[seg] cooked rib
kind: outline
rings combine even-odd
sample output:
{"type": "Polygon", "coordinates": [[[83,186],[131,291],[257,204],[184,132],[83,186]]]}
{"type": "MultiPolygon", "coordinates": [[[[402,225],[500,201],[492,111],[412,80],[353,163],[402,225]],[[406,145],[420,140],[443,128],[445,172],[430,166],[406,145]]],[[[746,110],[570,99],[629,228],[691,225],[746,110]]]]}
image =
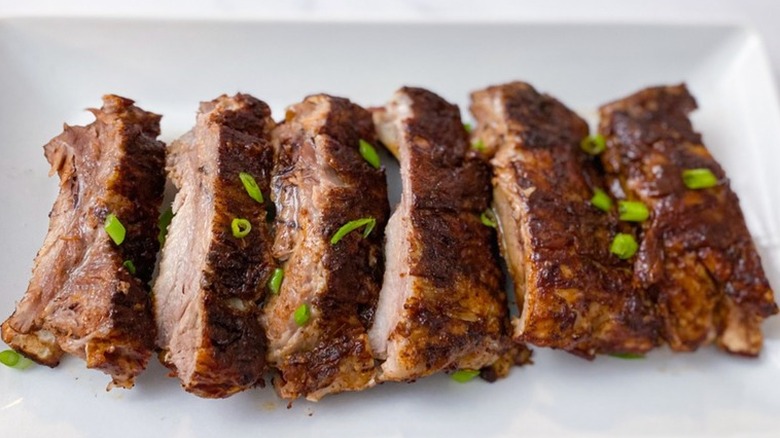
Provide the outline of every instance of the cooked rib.
{"type": "Polygon", "coordinates": [[[368,341],[367,330],[372,323],[383,270],[382,242],[389,209],[384,169],[376,169],[362,158],[358,148],[360,139],[372,142],[374,138],[371,116],[367,111],[345,99],[317,94],[289,108],[285,120],[274,133],[279,155],[273,182],[273,194],[277,209],[274,255],[283,262],[285,277],[278,295],[271,295],[266,305],[263,319],[269,339],[269,360],[280,371],[274,382],[281,397],[292,399],[303,396],[313,401],[331,393],[364,389],[375,384],[374,360],[368,341]],[[376,222],[374,229],[364,238],[364,228],[351,232],[333,245],[330,240],[343,225],[362,218],[373,218],[376,222]],[[309,306],[311,317],[301,327],[296,324],[293,313],[302,305],[309,306]]]}
{"type": "Polygon", "coordinates": [[[36,257],[33,274],[26,293],[13,314],[2,325],[2,339],[16,350],[42,364],[56,367],[65,351],[85,359],[87,367],[99,369],[112,377],[112,386],[131,388],[136,376],[144,370],[154,345],[154,330],[147,286],[152,273],[158,248],[156,223],[164,185],[164,144],[154,139],[159,135],[159,116],[134,107],[132,100],[107,94],[100,110],[91,109],[97,120],[88,126],[65,126],[64,131],[43,147],[53,175],[56,170],[60,178],[60,192],[51,212],[48,234],[36,257]],[[114,244],[104,229],[104,223],[108,214],[114,214],[126,228],[126,237],[120,245],[114,244]],[[123,265],[128,259],[137,271],[132,273],[123,265]]]}
{"type": "Polygon", "coordinates": [[[643,201],[651,211],[651,218],[642,224],[640,233],[642,240],[635,267],[637,279],[655,295],[662,324],[662,334],[673,350],[690,351],[714,340],[728,352],[750,356],[758,355],[762,344],[761,321],[778,310],[741,211],[738,198],[731,188],[724,172],[702,143],[700,135],[694,131],[687,114],[696,108],[696,102],[684,85],[650,88],[601,107],[600,132],[607,138],[608,150],[603,156],[604,167],[614,182],[615,196],[643,201]],[[683,183],[682,171],[696,168],[708,168],[720,181],[716,187],[699,190],[688,189],[683,183]]]}
{"type": "Polygon", "coordinates": [[[401,88],[385,108],[375,111],[374,118],[381,141],[399,158],[403,188],[401,200],[388,224],[386,254],[387,266],[374,324],[369,335],[375,355],[383,361],[380,379],[388,381],[414,380],[442,370],[479,369],[492,365],[507,349],[508,310],[494,240],[494,230],[481,222],[480,215],[488,208],[490,200],[490,172],[487,162],[469,147],[468,135],[461,122],[459,109],[431,92],[417,88],[401,88]]]}
{"type": "Polygon", "coordinates": [[[579,142],[589,134],[586,122],[554,98],[539,93],[527,83],[513,82],[472,93],[472,110],[480,128],[473,135],[484,142],[488,154],[492,154],[494,197],[494,206],[499,222],[502,251],[513,279],[520,317],[513,321],[515,339],[535,345],[562,349],[586,358],[602,353],[643,353],[658,344],[657,326],[650,302],[640,289],[633,287],[631,266],[610,253],[611,240],[620,227],[614,212],[605,213],[589,205],[594,189],[604,187],[594,159],[580,150],[579,142]]]}
{"type": "Polygon", "coordinates": [[[157,344],[162,350],[160,359],[177,374],[185,390],[202,397],[226,397],[259,383],[265,370],[266,340],[258,319],[266,285],[275,266],[271,253],[272,237],[266,218],[266,206],[250,197],[239,176],[242,171],[253,175],[267,203],[274,156],[271,135],[274,125],[268,105],[248,95],[238,94],[233,97],[224,96],[201,104],[195,128],[169,146],[167,166],[170,178],[179,190],[175,198],[173,208],[175,215],[170,225],[153,294],[154,309],[158,330],[157,344]],[[231,230],[233,218],[242,218],[251,222],[251,231],[244,237],[236,238],[231,230]]]}

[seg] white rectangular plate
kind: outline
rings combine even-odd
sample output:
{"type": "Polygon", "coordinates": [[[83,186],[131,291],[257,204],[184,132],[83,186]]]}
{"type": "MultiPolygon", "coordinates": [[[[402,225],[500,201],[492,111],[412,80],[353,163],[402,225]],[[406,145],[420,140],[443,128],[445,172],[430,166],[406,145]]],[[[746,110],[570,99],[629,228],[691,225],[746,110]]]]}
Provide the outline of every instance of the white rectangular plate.
{"type": "MultiPolygon", "coordinates": [[[[693,120],[716,157],[728,171],[774,286],[780,285],[780,195],[775,178],[780,160],[780,114],[762,45],[752,30],[726,26],[515,24],[292,23],[237,21],[173,21],[53,18],[0,20],[0,290],[0,318],[7,317],[26,288],[32,261],[47,229],[47,215],[57,191],[56,179],[50,179],[41,146],[61,131],[61,123],[89,123],[92,118],[82,109],[99,105],[101,95],[110,92],[132,97],[145,109],[163,114],[163,140],[170,141],[191,127],[198,102],[224,93],[247,92],[267,101],[281,119],[284,107],[316,91],[346,96],[366,106],[383,104],[400,85],[424,85],[467,109],[469,91],[518,78],[556,96],[592,120],[598,105],[649,85],[686,81],[701,104],[693,120]]],[[[508,379],[493,384],[477,381],[460,385],[441,375],[412,384],[386,384],[364,392],[328,397],[317,404],[299,401],[289,408],[269,388],[248,391],[226,400],[202,400],[183,392],[155,360],[133,390],[104,391],[109,378],[71,358],[54,371],[38,365],[23,372],[0,368],[0,423],[5,434],[27,437],[167,436],[188,437],[290,436],[391,437],[411,436],[488,437],[575,435],[579,436],[776,435],[780,427],[780,317],[765,323],[766,345],[761,357],[754,360],[728,356],[708,347],[694,354],[672,354],[662,348],[643,360],[623,360],[607,357],[588,362],[561,352],[536,349],[534,365],[514,370],[508,379]]]]}

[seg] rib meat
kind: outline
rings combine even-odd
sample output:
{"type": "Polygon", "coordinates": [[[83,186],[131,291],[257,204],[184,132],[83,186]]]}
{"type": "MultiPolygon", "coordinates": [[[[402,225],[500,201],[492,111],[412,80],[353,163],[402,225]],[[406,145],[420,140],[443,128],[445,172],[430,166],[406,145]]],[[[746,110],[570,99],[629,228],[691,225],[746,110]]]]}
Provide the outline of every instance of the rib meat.
{"type": "Polygon", "coordinates": [[[758,355],[762,345],[761,320],[779,311],[743,217],[736,194],[731,190],[724,172],[702,143],[700,135],[694,131],[687,114],[696,108],[696,102],[684,85],[673,86],[649,88],[602,107],[600,131],[607,139],[608,150],[603,154],[604,167],[614,182],[611,186],[616,197],[643,201],[651,211],[651,218],[642,224],[640,233],[642,240],[635,266],[636,277],[656,298],[664,337],[673,350],[690,351],[714,340],[728,352],[751,356],[758,355]],[[706,168],[713,172],[719,182],[715,187],[699,190],[688,189],[683,183],[682,171],[697,168],[706,168]]]}
{"type": "Polygon", "coordinates": [[[303,396],[314,401],[330,393],[359,390],[372,386],[375,381],[374,359],[368,341],[367,329],[372,323],[383,270],[382,242],[389,209],[384,170],[372,167],[359,153],[359,139],[373,143],[374,135],[370,113],[346,99],[316,94],[287,109],[285,121],[274,131],[279,155],[273,182],[273,194],[277,209],[274,256],[283,262],[285,277],[278,295],[270,295],[263,317],[269,340],[269,360],[280,371],[274,382],[280,396],[291,399],[303,396]],[[342,226],[359,219],[375,219],[376,225],[366,237],[364,228],[350,232],[334,244],[330,241],[342,226]],[[310,310],[310,319],[295,321],[294,314],[303,305],[310,310]]]}
{"type": "Polygon", "coordinates": [[[154,345],[154,327],[148,295],[148,287],[158,248],[156,226],[164,185],[164,144],[154,139],[159,135],[159,116],[134,107],[132,100],[107,94],[100,110],[90,110],[97,120],[88,126],[65,126],[64,132],[43,147],[53,173],[57,172],[60,178],[60,192],[51,212],[48,234],[36,258],[32,277],[26,293],[13,314],[2,326],[2,339],[13,348],[42,364],[56,366],[65,351],[85,359],[88,367],[98,369],[112,376],[112,386],[132,387],[134,379],[145,367],[154,345]],[[126,237],[119,246],[114,243],[103,228],[108,214],[114,214],[126,229],[126,237]],[[136,273],[125,266],[125,261],[131,261],[136,273]]]}
{"type": "Polygon", "coordinates": [[[433,93],[419,88],[401,88],[385,108],[375,111],[374,118],[381,140],[399,159],[403,189],[401,200],[388,224],[386,254],[387,266],[374,324],[369,335],[375,355],[383,361],[380,379],[388,381],[413,380],[442,370],[479,369],[493,364],[507,349],[508,310],[494,240],[494,230],[481,222],[480,216],[488,208],[490,200],[490,172],[487,162],[470,148],[467,133],[461,121],[459,109],[433,93]]]}
{"type": "Polygon", "coordinates": [[[259,383],[265,370],[266,341],[259,319],[266,284],[275,266],[271,253],[272,237],[266,217],[266,205],[274,159],[271,132],[275,125],[266,104],[248,95],[240,94],[233,97],[223,96],[201,104],[195,128],[169,146],[167,167],[170,178],[179,190],[173,204],[174,216],[170,225],[153,294],[161,361],[175,372],[185,389],[201,397],[226,397],[259,383]],[[251,174],[265,197],[262,204],[250,197],[239,176],[243,172],[251,174]],[[232,230],[233,219],[247,219],[252,226],[245,237],[236,237],[232,230]]]}
{"type": "Polygon", "coordinates": [[[589,134],[586,122],[554,98],[540,93],[528,84],[513,82],[472,93],[472,110],[479,127],[474,136],[484,142],[486,154],[492,155],[494,198],[494,206],[499,222],[502,251],[513,279],[520,316],[513,321],[515,339],[536,345],[562,349],[589,359],[598,353],[643,353],[658,344],[657,323],[651,304],[642,289],[633,286],[631,265],[609,253],[612,237],[621,229],[614,212],[604,213],[589,204],[595,188],[605,188],[594,159],[579,149],[580,141],[589,134]]]}

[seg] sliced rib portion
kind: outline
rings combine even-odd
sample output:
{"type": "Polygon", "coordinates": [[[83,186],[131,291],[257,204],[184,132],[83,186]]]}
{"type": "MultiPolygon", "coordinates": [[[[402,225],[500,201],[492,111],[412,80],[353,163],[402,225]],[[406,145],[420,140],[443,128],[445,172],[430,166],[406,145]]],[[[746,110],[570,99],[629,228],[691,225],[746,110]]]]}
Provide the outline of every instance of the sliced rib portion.
{"type": "Polygon", "coordinates": [[[148,295],[148,286],[158,249],[156,224],[164,186],[164,144],[154,139],[159,135],[159,116],[134,107],[132,100],[107,94],[100,110],[90,110],[97,120],[86,127],[66,125],[63,133],[51,140],[44,148],[47,159],[60,178],[60,192],[51,212],[48,234],[37,256],[28,290],[13,315],[2,324],[2,339],[16,350],[42,364],[56,366],[65,351],[85,359],[88,367],[99,369],[113,377],[112,386],[132,388],[134,379],[145,367],[154,345],[154,327],[148,295]],[[103,228],[109,214],[114,215],[127,231],[123,240],[117,246],[103,228]]]}
{"type": "Polygon", "coordinates": [[[494,240],[494,229],[482,223],[480,217],[490,203],[490,172],[487,162],[470,148],[467,133],[462,124],[458,107],[427,90],[416,88],[401,88],[385,108],[376,111],[374,117],[381,140],[399,158],[403,188],[401,200],[388,224],[386,255],[387,265],[375,322],[370,333],[374,353],[383,361],[380,378],[389,381],[413,380],[442,370],[479,369],[493,364],[507,348],[508,310],[494,240]]]}
{"type": "Polygon", "coordinates": [[[778,310],[741,211],[736,194],[731,190],[724,172],[702,143],[700,135],[694,131],[687,114],[696,108],[696,102],[684,85],[646,89],[601,108],[600,132],[607,138],[607,151],[603,156],[604,167],[612,179],[615,196],[643,201],[651,211],[651,218],[640,227],[642,240],[635,267],[637,279],[655,295],[665,338],[673,350],[690,351],[714,340],[728,352],[751,356],[758,355],[762,344],[761,321],[778,310]],[[699,190],[687,189],[681,174],[688,169],[709,169],[718,179],[716,186],[699,190]]]}
{"type": "Polygon", "coordinates": [[[346,99],[316,94],[288,108],[285,121],[275,131],[279,157],[273,181],[273,194],[277,209],[274,256],[283,262],[284,278],[279,294],[270,296],[263,317],[269,340],[269,359],[279,372],[274,382],[280,396],[290,399],[301,397],[314,401],[330,393],[360,390],[373,385],[375,378],[374,360],[368,341],[367,329],[372,323],[383,270],[382,242],[389,209],[384,170],[375,168],[360,156],[359,140],[373,142],[374,136],[371,116],[367,111],[346,99]],[[344,226],[362,219],[376,222],[372,229],[365,225],[345,235],[334,243],[334,236],[344,226]]]}
{"type": "Polygon", "coordinates": [[[614,212],[605,213],[589,204],[595,188],[604,188],[594,159],[579,149],[580,141],[589,134],[586,122],[554,98],[540,93],[526,83],[513,82],[472,93],[472,110],[479,127],[474,136],[483,141],[487,152],[492,155],[494,196],[494,207],[499,219],[502,251],[514,281],[516,298],[520,309],[520,317],[514,321],[514,339],[536,345],[562,349],[589,359],[598,353],[643,353],[658,344],[657,328],[651,304],[640,289],[633,287],[631,266],[610,253],[610,243],[620,227],[614,212]]]}
{"type": "Polygon", "coordinates": [[[266,341],[259,319],[266,284],[275,266],[271,255],[272,237],[266,218],[266,206],[274,157],[271,134],[275,124],[265,103],[245,94],[232,97],[223,96],[201,104],[195,128],[169,146],[167,167],[170,178],[179,190],[174,201],[173,210],[175,214],[169,227],[153,297],[161,361],[175,372],[186,390],[202,397],[226,397],[259,383],[265,370],[266,341]],[[242,182],[241,173],[252,175],[264,198],[262,203],[252,198],[242,182]],[[234,235],[233,224],[234,219],[248,220],[252,229],[243,237],[234,235]]]}

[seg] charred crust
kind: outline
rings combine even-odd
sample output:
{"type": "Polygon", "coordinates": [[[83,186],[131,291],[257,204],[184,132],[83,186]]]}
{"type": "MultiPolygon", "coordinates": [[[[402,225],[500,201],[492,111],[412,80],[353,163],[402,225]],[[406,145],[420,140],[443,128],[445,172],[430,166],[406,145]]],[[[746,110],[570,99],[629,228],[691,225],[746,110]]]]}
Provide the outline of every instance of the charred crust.
{"type": "Polygon", "coordinates": [[[649,350],[659,343],[657,319],[644,290],[633,285],[632,266],[609,253],[611,240],[618,231],[626,231],[613,212],[605,213],[595,209],[589,202],[595,188],[605,188],[600,166],[594,159],[580,150],[579,142],[589,134],[586,122],[554,98],[540,93],[528,84],[515,82],[474,92],[472,109],[479,121],[481,133],[489,140],[488,148],[499,151],[493,159],[495,189],[513,193],[516,198],[510,200],[519,216],[502,218],[503,226],[516,228],[523,241],[506,243],[521,246],[525,276],[522,289],[525,294],[517,300],[525,303],[523,324],[515,334],[516,340],[537,345],[563,349],[590,360],[596,353],[649,350]]]}
{"type": "Polygon", "coordinates": [[[504,85],[492,86],[478,93],[490,95],[501,95],[503,109],[506,115],[505,121],[508,139],[517,138],[517,143],[524,149],[567,147],[573,144],[578,144],[588,133],[587,122],[577,116],[562,103],[549,95],[540,93],[529,84],[521,82],[513,82],[504,85]]]}
{"type": "MultiPolygon", "coordinates": [[[[689,351],[709,341],[713,330],[723,333],[726,319],[720,315],[720,301],[730,299],[747,314],[757,318],[764,318],[777,313],[778,309],[742,214],[737,196],[731,189],[724,172],[702,143],[701,136],[693,129],[688,114],[696,108],[696,103],[684,84],[673,86],[651,87],[601,107],[600,131],[607,139],[607,150],[602,157],[606,172],[629,197],[641,200],[651,208],[651,219],[635,230],[642,240],[635,273],[638,280],[655,295],[663,322],[664,336],[673,349],[689,351]],[[682,170],[707,167],[721,181],[716,187],[700,190],[688,190],[681,179],[682,170]]],[[[761,348],[759,339],[752,348],[761,348]]]]}
{"type": "MultiPolygon", "coordinates": [[[[19,333],[22,345],[9,344],[28,355],[53,367],[64,350],[85,358],[88,367],[100,369],[113,377],[112,386],[131,387],[134,379],[145,367],[152,350],[155,336],[147,285],[153,269],[158,248],[156,224],[164,183],[163,165],[165,152],[164,144],[154,139],[159,133],[160,116],[135,107],[132,100],[107,94],[102,109],[90,109],[97,121],[85,127],[65,127],[64,132],[44,147],[46,157],[61,179],[60,194],[52,210],[50,233],[63,233],[55,245],[49,243],[46,261],[37,260],[28,293],[46,301],[45,308],[26,307],[26,312],[36,312],[33,324],[26,333],[19,333]],[[104,219],[110,213],[115,213],[126,229],[125,241],[119,246],[112,244],[103,230],[104,219]],[[28,342],[43,333],[52,334],[56,345],[43,345],[43,340],[28,342]],[[133,260],[137,275],[131,275],[123,265],[124,260],[133,260]],[[64,225],[54,222],[75,214],[77,219],[64,225]],[[47,351],[47,357],[39,357],[35,350],[47,351]],[[104,165],[111,172],[103,172],[104,165]]],[[[3,326],[3,336],[13,324],[16,313],[3,326]]]]}
{"type": "Polygon", "coordinates": [[[411,241],[411,252],[417,256],[413,256],[411,275],[424,278],[438,288],[445,289],[453,287],[456,282],[464,281],[472,285],[492,289],[500,289],[502,277],[495,258],[495,247],[492,242],[495,235],[493,229],[482,224],[477,213],[463,213],[457,214],[432,210],[416,210],[410,217],[416,232],[415,239],[411,241]]]}
{"type": "Polygon", "coordinates": [[[404,131],[402,135],[410,140],[410,159],[413,164],[410,168],[411,191],[414,195],[414,209],[448,210],[454,212],[469,211],[479,214],[488,207],[490,200],[490,169],[486,162],[470,152],[470,144],[467,133],[461,122],[459,108],[427,90],[415,88],[402,88],[399,92],[407,94],[412,103],[412,110],[415,116],[403,123],[404,131]]]}
{"type": "Polygon", "coordinates": [[[201,356],[194,375],[187,383],[187,390],[205,397],[216,398],[224,398],[258,383],[266,369],[265,354],[267,342],[258,318],[256,307],[251,304],[247,310],[240,310],[230,306],[223,297],[207,294],[204,304],[208,323],[205,328],[204,337],[207,341],[209,352],[201,356]]]}
{"type": "Polygon", "coordinates": [[[271,109],[266,103],[248,94],[239,93],[232,97],[223,95],[212,101],[201,103],[201,112],[209,114],[209,123],[218,126],[236,136],[243,134],[251,138],[268,136],[275,125],[271,117],[271,109]]]}
{"type": "Polygon", "coordinates": [[[266,207],[270,202],[270,183],[274,160],[274,150],[269,137],[274,124],[270,116],[270,108],[263,102],[245,94],[239,94],[233,97],[222,96],[200,106],[207,126],[216,132],[216,175],[214,179],[214,215],[210,232],[211,238],[201,279],[205,313],[202,353],[197,356],[195,374],[185,382],[185,389],[204,397],[225,397],[259,383],[266,368],[265,355],[267,343],[264,330],[259,320],[267,282],[276,265],[271,255],[272,234],[266,219],[266,207]],[[243,171],[253,176],[264,197],[262,205],[248,195],[239,175],[243,171]],[[232,235],[231,225],[234,218],[248,219],[253,227],[246,237],[238,238],[232,235]]]}
{"type": "Polygon", "coordinates": [[[373,371],[373,359],[365,341],[365,339],[360,336],[365,333],[361,330],[349,330],[345,332],[333,332],[333,329],[338,329],[345,326],[339,327],[332,326],[328,328],[323,327],[326,331],[314,347],[303,351],[297,351],[286,357],[279,376],[287,391],[291,391],[303,395],[314,393],[336,379],[346,361],[357,359],[357,363],[372,364],[369,368],[352,370],[351,372],[370,375],[373,371]]]}
{"type": "Polygon", "coordinates": [[[489,207],[491,199],[490,169],[486,160],[472,149],[457,106],[424,89],[405,87],[396,92],[398,101],[408,102],[410,116],[400,120],[400,156],[412,198],[404,200],[410,204],[407,216],[409,236],[397,236],[409,240],[408,272],[415,279],[409,284],[413,289],[403,307],[404,317],[390,334],[390,339],[404,344],[394,361],[409,369],[416,369],[414,376],[423,376],[442,369],[455,369],[470,360],[485,362],[495,360],[507,346],[508,315],[503,288],[503,276],[498,264],[495,230],[481,223],[480,216],[489,207]]]}
{"type": "MultiPolygon", "coordinates": [[[[323,252],[317,257],[325,281],[309,302],[317,314],[304,329],[307,338],[298,345],[285,347],[289,352],[275,363],[279,373],[274,383],[284,397],[321,396],[323,391],[338,391],[348,389],[350,384],[362,387],[370,383],[374,373],[374,362],[367,339],[367,331],[373,320],[384,268],[382,246],[389,209],[384,169],[374,169],[361,157],[358,148],[360,138],[374,144],[376,140],[371,113],[346,99],[320,94],[307,97],[304,101],[289,108],[285,122],[278,127],[274,134],[279,146],[274,192],[293,187],[305,191],[303,185],[317,182],[302,182],[294,176],[300,172],[312,172],[307,163],[313,157],[301,157],[305,153],[313,153],[325,176],[335,182],[320,194],[325,198],[318,201],[318,221],[313,223],[303,207],[295,218],[282,218],[283,210],[277,216],[277,234],[282,226],[296,233],[305,228],[306,241],[323,252]],[[347,234],[336,244],[330,244],[331,237],[347,222],[367,217],[374,218],[377,225],[365,239],[360,230],[347,234]]],[[[292,287],[312,273],[304,271],[316,268],[296,266],[285,272],[285,286],[292,287]]],[[[295,239],[305,238],[301,232],[295,239]]]]}
{"type": "Polygon", "coordinates": [[[270,202],[270,176],[273,160],[273,149],[269,142],[263,138],[238,132],[220,125],[220,137],[218,172],[215,184],[215,216],[213,220],[212,239],[207,257],[208,270],[204,273],[203,286],[212,294],[225,298],[236,297],[260,302],[264,296],[264,288],[258,286],[265,283],[275,265],[270,255],[271,235],[270,228],[267,224],[265,207],[248,196],[238,174],[244,171],[253,175],[264,197],[264,204],[270,202]],[[248,219],[252,225],[251,233],[241,239],[232,236],[231,225],[234,218],[248,219]]]}

